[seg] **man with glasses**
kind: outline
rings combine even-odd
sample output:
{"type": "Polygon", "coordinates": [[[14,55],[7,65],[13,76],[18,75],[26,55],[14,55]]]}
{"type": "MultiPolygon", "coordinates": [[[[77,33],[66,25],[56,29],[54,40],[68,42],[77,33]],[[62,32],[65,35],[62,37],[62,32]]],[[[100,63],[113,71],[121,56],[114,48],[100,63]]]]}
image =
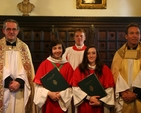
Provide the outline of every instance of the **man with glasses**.
{"type": "Polygon", "coordinates": [[[33,88],[34,90],[32,79],[33,81],[34,71],[31,56],[28,46],[18,38],[17,37],[18,34],[20,29],[18,25],[18,22],[12,19],[9,19],[5,21],[4,20],[3,27],[2,31],[4,34],[6,36],[1,39],[0,40],[0,113],[35,113],[35,111],[31,108],[34,108],[32,99],[33,97],[33,88]]]}

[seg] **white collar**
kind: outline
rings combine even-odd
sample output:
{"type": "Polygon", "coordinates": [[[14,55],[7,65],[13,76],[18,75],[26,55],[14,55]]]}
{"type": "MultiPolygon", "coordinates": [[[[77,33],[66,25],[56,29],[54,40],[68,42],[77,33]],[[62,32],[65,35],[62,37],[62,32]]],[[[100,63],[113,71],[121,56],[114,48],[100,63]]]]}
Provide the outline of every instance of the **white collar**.
{"type": "Polygon", "coordinates": [[[92,66],[89,64],[88,65],[89,68],[94,70],[96,67],[96,65],[92,66]]]}
{"type": "Polygon", "coordinates": [[[84,44],[81,46],[79,46],[75,44],[76,48],[78,49],[82,49],[83,48],[84,44]]]}
{"type": "Polygon", "coordinates": [[[62,59],[58,60],[59,59],[55,59],[50,56],[47,58],[47,59],[52,62],[57,63],[63,64],[67,62],[68,62],[63,56],[62,59]]]}

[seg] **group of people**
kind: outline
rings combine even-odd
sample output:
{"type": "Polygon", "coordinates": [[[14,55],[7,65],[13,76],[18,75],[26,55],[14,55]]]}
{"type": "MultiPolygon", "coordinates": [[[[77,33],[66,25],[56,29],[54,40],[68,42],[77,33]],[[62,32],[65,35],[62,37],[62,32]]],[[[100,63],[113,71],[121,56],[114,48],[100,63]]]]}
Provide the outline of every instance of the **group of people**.
{"type": "Polygon", "coordinates": [[[43,61],[41,63],[35,74],[30,52],[30,51],[27,45],[17,37],[20,29],[17,20],[9,19],[4,21],[2,30],[5,36],[0,40],[0,106],[0,113],[54,113],[112,113],[139,113],[141,110],[141,94],[141,81],[140,83],[141,75],[140,69],[141,67],[141,53],[140,32],[140,28],[136,23],[132,23],[128,25],[125,33],[125,37],[128,41],[120,49],[116,51],[113,61],[111,65],[111,69],[102,62],[99,56],[99,53],[97,49],[94,45],[85,46],[84,42],[86,39],[86,35],[84,29],[79,29],[74,32],[74,37],[75,45],[71,47],[65,48],[63,42],[58,38],[51,40],[49,48],[50,55],[43,61]],[[53,68],[57,68],[58,70],[70,86],[66,89],[61,91],[54,92],[49,90],[42,85],[41,79],[46,73],[50,72],[53,68]],[[91,96],[86,93],[79,87],[78,83],[93,73],[97,76],[100,82],[107,94],[106,96],[101,98],[99,95],[91,96]],[[109,109],[114,107],[114,110],[109,109]]]}

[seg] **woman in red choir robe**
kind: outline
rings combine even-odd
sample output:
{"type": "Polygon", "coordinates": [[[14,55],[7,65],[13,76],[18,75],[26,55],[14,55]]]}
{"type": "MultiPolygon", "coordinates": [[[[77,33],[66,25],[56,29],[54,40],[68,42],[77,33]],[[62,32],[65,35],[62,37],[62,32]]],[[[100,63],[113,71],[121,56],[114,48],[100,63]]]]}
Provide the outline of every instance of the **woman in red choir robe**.
{"type": "Polygon", "coordinates": [[[40,109],[41,107],[42,113],[66,113],[69,105],[70,105],[72,97],[72,88],[70,87],[64,90],[56,92],[53,92],[43,87],[43,86],[40,80],[45,74],[49,72],[54,68],[56,67],[60,72],[67,82],[70,84],[70,82],[73,72],[73,70],[71,66],[66,60],[62,58],[62,55],[65,51],[65,49],[61,40],[58,39],[52,40],[50,44],[50,53],[51,53],[49,57],[41,63],[36,73],[36,75],[34,79],[34,81],[36,84],[35,91],[34,102],[40,109]]]}
{"type": "Polygon", "coordinates": [[[104,113],[104,106],[106,105],[113,106],[114,104],[114,80],[112,74],[110,70],[106,65],[102,63],[99,57],[98,51],[96,49],[94,45],[87,47],[85,51],[84,50],[84,54],[82,62],[76,69],[74,72],[72,79],[72,84],[74,100],[74,104],[76,109],[75,111],[78,113],[104,113]],[[104,88],[107,94],[108,95],[102,98],[101,99],[99,95],[94,96],[90,96],[83,91],[81,89],[78,85],[78,81],[79,82],[85,78],[92,73],[95,73],[98,78],[100,82],[104,88]]]}

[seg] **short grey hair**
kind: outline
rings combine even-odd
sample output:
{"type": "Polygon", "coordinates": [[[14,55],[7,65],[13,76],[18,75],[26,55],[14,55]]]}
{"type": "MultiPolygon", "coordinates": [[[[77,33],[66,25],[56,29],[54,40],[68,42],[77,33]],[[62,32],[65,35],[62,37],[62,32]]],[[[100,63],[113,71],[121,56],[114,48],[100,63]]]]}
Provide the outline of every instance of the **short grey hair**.
{"type": "Polygon", "coordinates": [[[7,28],[6,27],[6,23],[8,22],[12,22],[17,24],[17,29],[20,30],[20,29],[19,25],[17,21],[13,19],[8,19],[4,21],[3,25],[3,29],[7,28]]]}

